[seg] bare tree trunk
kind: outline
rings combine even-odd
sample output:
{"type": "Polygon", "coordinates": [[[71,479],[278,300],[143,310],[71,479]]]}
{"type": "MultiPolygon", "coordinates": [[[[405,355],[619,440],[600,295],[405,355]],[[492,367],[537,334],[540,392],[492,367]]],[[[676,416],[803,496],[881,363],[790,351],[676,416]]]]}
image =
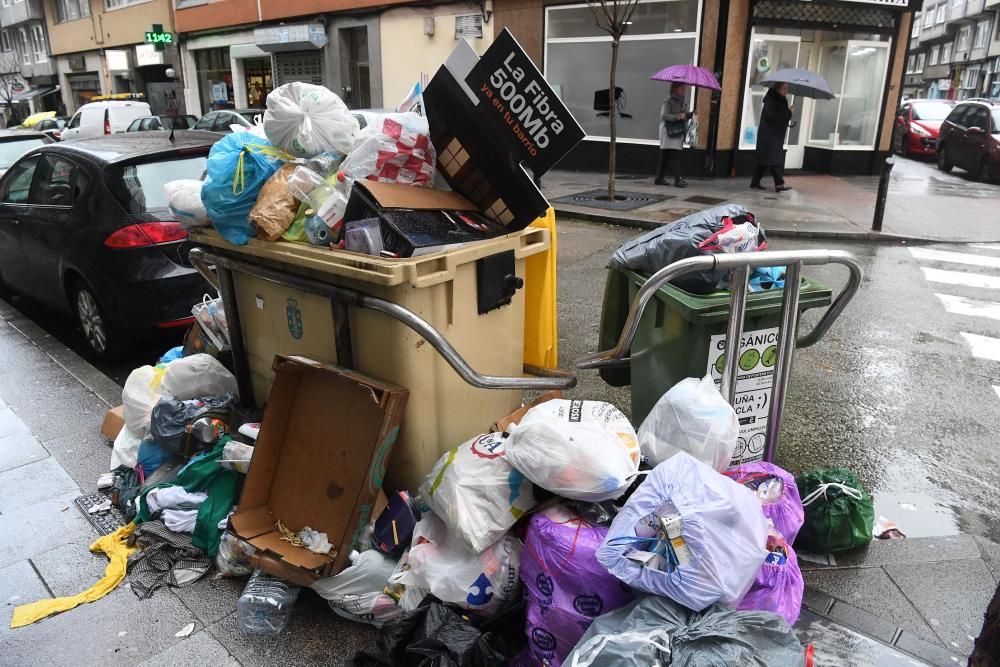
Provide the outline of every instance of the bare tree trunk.
{"type": "Polygon", "coordinates": [[[617,107],[616,102],[616,77],[618,50],[620,42],[618,37],[613,37],[611,47],[610,88],[609,86],[610,128],[608,184],[608,201],[613,202],[615,198],[616,154],[617,107]]]}

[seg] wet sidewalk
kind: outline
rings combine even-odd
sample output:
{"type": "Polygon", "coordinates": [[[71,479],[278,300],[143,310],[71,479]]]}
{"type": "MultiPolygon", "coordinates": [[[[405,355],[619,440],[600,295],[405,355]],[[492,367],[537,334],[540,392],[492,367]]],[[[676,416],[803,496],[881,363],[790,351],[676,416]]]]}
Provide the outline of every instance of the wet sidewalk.
{"type": "Polygon", "coordinates": [[[945,175],[931,164],[896,157],[881,234],[871,230],[879,177],[858,176],[846,177],[810,174],[789,175],[786,181],[794,190],[776,194],[769,179],[763,182],[770,190],[750,190],[747,178],[688,178],[688,189],[654,185],[652,177],[621,177],[615,182],[619,194],[630,198],[614,210],[591,195],[606,195],[607,174],[551,170],[542,180],[542,188],[560,217],[649,228],[677,220],[696,211],[729,202],[744,204],[762,221],[768,233],[774,236],[874,241],[969,242],[1000,242],[996,214],[1000,201],[1000,186],[974,182],[961,172],[945,175]]]}

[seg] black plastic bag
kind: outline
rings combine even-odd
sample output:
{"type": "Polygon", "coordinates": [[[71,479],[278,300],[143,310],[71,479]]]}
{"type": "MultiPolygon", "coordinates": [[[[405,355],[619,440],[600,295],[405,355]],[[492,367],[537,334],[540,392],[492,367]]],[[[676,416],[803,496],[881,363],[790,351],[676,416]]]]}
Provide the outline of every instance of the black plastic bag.
{"type": "Polygon", "coordinates": [[[483,632],[472,625],[470,621],[432,595],[427,595],[418,607],[381,627],[377,644],[379,655],[360,652],[354,657],[354,666],[359,667],[389,666],[394,667],[501,667],[507,664],[503,643],[490,632],[483,632]]]}
{"type": "Polygon", "coordinates": [[[216,417],[229,424],[231,417],[231,410],[237,399],[230,392],[222,396],[188,400],[182,400],[169,396],[162,397],[151,410],[151,437],[167,451],[188,457],[200,450],[207,449],[213,442],[195,442],[188,431],[189,425],[203,417],[216,417]]]}

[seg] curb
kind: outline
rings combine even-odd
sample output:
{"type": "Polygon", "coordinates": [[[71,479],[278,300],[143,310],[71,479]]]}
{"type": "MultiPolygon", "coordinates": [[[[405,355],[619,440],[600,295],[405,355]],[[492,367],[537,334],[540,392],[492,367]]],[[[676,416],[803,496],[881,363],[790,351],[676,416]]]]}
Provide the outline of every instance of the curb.
{"type": "MultiPolygon", "coordinates": [[[[856,232],[825,230],[798,230],[764,227],[769,238],[791,238],[833,240],[847,242],[862,242],[894,244],[958,244],[981,243],[1000,243],[1000,239],[996,240],[965,239],[961,240],[896,234],[887,232],[860,231],[856,232]]],[[[618,216],[604,213],[585,211],[555,206],[554,211],[559,216],[584,221],[645,230],[657,229],[669,223],[646,218],[618,216]]]]}

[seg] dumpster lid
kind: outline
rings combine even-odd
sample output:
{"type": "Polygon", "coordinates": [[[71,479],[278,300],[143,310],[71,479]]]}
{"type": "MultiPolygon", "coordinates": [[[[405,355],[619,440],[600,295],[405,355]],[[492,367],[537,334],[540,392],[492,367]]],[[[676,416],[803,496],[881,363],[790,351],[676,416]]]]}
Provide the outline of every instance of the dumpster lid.
{"type": "Polygon", "coordinates": [[[477,207],[464,197],[456,192],[440,190],[396,183],[386,183],[374,181],[359,181],[355,183],[354,188],[363,188],[377,204],[384,208],[424,210],[455,210],[478,211],[477,207]]]}

